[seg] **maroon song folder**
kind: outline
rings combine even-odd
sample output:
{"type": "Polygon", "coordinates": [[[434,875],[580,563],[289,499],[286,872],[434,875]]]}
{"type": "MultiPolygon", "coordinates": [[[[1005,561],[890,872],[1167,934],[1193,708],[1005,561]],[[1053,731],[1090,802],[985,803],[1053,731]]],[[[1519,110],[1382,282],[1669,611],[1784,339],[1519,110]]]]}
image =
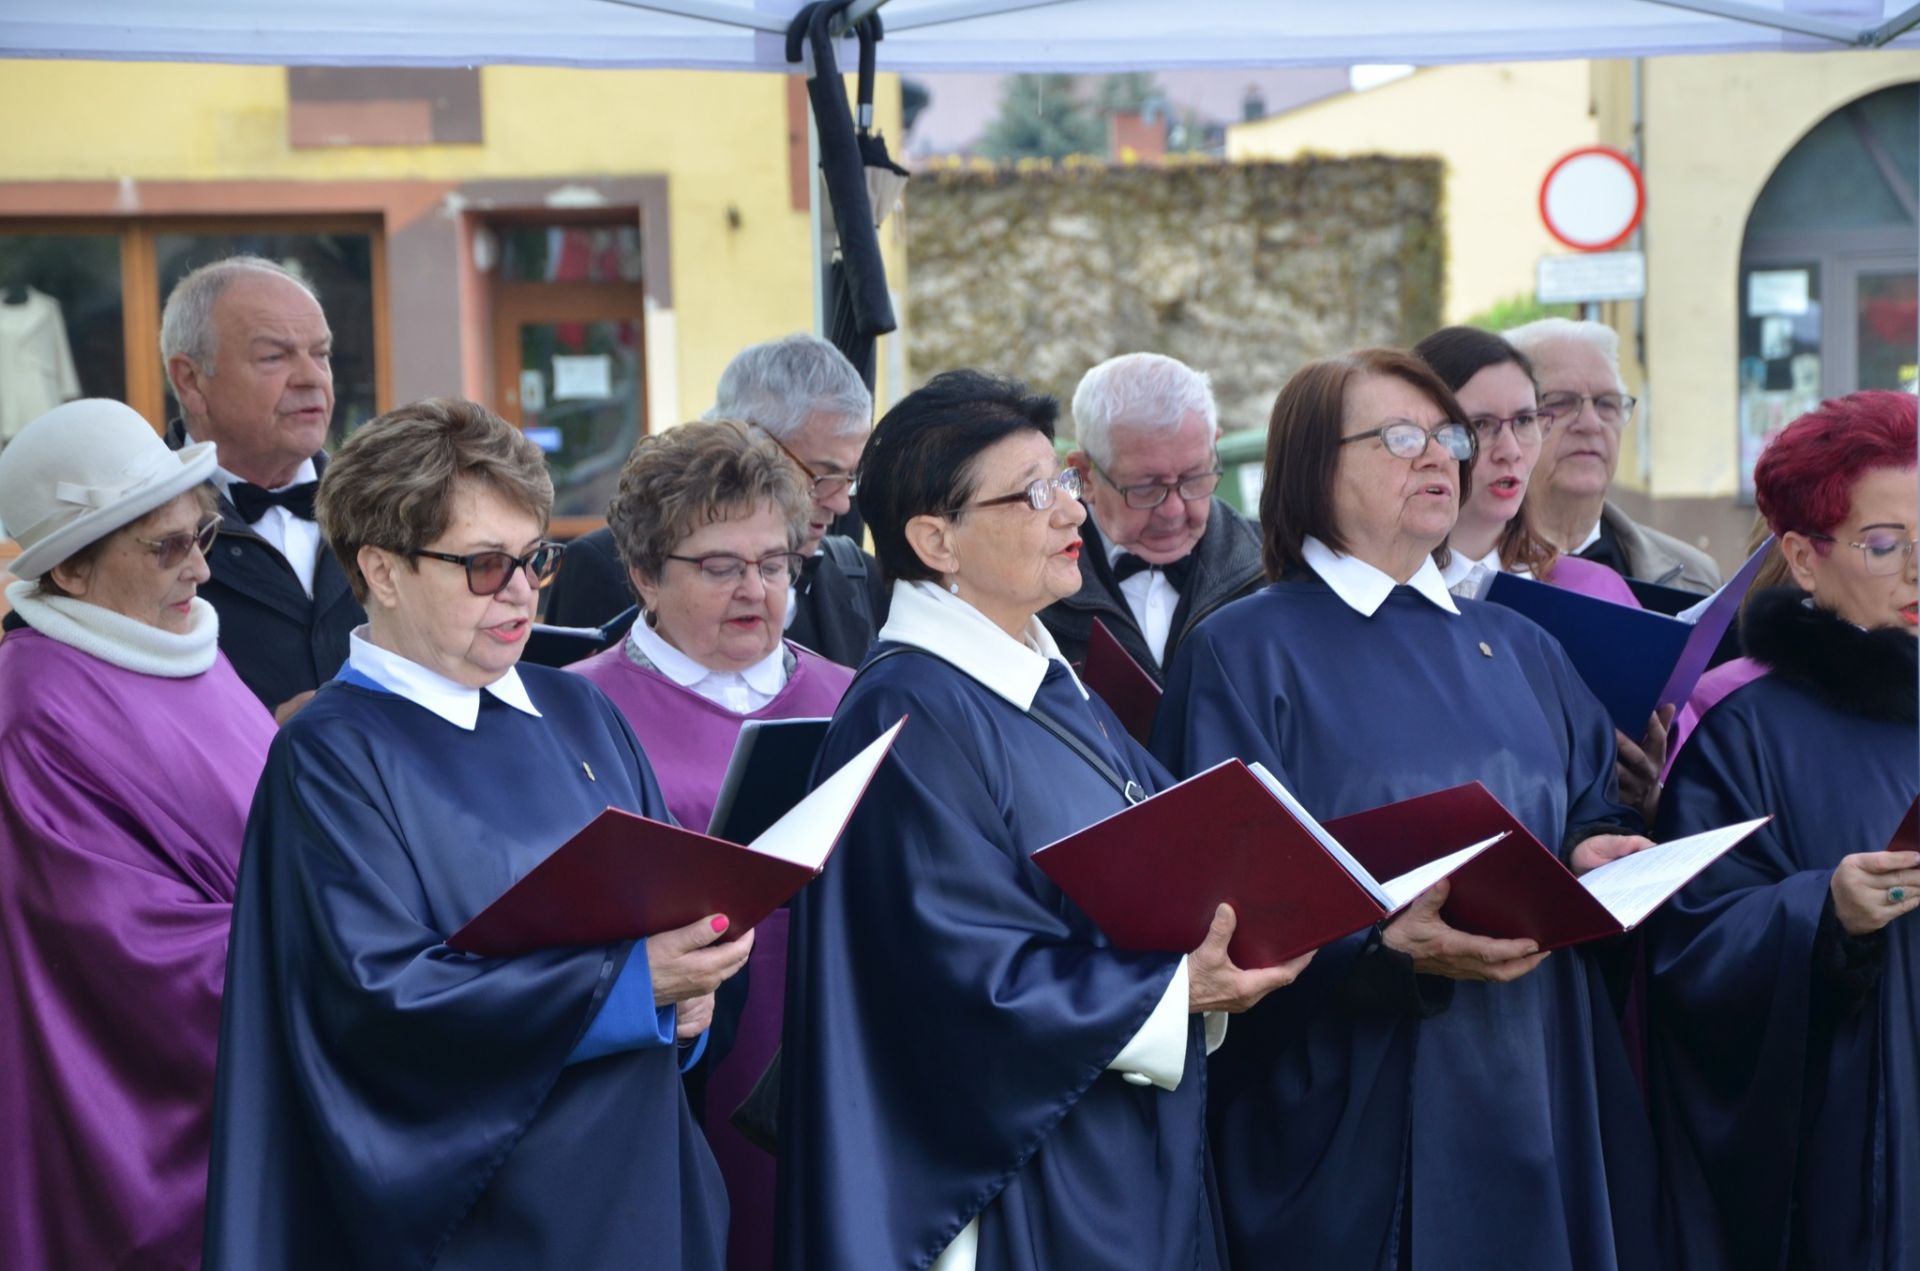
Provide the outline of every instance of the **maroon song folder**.
{"type": "Polygon", "coordinates": [[[1916,798],[1890,841],[1886,850],[1920,852],[1920,798],[1916,798]]]}
{"type": "Polygon", "coordinates": [[[1103,622],[1096,618],[1093,622],[1081,675],[1085,685],[1104,700],[1130,734],[1143,745],[1148,745],[1162,694],[1161,686],[1122,646],[1103,622]]]}
{"type": "Polygon", "coordinates": [[[733,940],[758,923],[820,873],[853,811],[906,720],[902,719],[817,787],[749,845],[742,846],[617,809],[607,809],[537,865],[447,941],[454,949],[489,956],[510,956],[541,948],[614,943],[680,927],[712,914],[727,914],[732,924],[723,940],[733,940]]]}
{"type": "Polygon", "coordinates": [[[1428,840],[1453,847],[1384,882],[1358,863],[1260,766],[1229,760],[1036,852],[1031,858],[1120,948],[1185,953],[1202,943],[1220,901],[1234,906],[1238,924],[1228,952],[1244,968],[1273,966],[1371,925],[1402,906],[1488,845],[1444,830],[1428,832],[1428,840]]]}
{"type": "Polygon", "coordinates": [[[1544,846],[1481,783],[1473,782],[1329,821],[1326,826],[1369,870],[1394,872],[1413,868],[1441,853],[1455,840],[1505,833],[1504,838],[1453,874],[1443,919],[1460,930],[1498,938],[1534,939],[1544,952],[1630,931],[1688,882],[1763,823],[1764,818],[1671,841],[1613,862],[1576,879],[1555,853],[1544,846]]]}

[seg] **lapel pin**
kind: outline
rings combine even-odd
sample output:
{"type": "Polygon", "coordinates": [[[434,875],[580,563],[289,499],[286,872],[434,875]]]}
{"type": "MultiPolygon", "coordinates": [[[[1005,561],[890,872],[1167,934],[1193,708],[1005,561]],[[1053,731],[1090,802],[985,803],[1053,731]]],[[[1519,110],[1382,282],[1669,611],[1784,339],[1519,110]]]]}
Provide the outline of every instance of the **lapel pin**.
{"type": "Polygon", "coordinates": [[[582,768],[589,780],[597,783],[597,780],[590,765],[586,761],[582,761],[582,768]]]}
{"type": "Polygon", "coordinates": [[[1490,646],[1487,642],[1483,641],[1478,644],[1479,650],[1485,658],[1493,658],[1493,652],[1490,646]]]}

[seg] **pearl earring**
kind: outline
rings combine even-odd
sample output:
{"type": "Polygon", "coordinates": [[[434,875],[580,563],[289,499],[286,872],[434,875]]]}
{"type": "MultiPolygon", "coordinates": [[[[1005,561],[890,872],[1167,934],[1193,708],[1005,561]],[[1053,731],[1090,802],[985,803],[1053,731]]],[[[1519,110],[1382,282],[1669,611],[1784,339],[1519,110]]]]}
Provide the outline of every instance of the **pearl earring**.
{"type": "Polygon", "coordinates": [[[948,587],[949,591],[956,596],[961,592],[957,582],[949,582],[948,587]]]}

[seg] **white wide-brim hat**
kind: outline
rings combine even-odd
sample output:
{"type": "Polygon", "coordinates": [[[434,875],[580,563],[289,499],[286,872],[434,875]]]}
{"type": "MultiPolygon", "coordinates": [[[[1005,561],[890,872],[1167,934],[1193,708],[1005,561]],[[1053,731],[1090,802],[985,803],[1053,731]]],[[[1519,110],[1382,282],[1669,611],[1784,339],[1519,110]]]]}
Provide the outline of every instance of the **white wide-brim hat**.
{"type": "Polygon", "coordinates": [[[31,422],[0,452],[0,518],[22,551],[6,568],[19,579],[37,579],[81,549],[210,479],[217,465],[214,443],[201,441],[173,452],[143,417],[123,403],[108,399],[82,399],[59,406],[31,422]]]}

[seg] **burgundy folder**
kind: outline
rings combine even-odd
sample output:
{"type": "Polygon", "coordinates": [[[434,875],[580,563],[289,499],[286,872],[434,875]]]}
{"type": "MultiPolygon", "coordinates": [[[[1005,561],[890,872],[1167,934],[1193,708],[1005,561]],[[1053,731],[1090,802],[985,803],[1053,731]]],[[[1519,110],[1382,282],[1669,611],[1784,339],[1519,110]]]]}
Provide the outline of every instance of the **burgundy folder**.
{"type": "Polygon", "coordinates": [[[822,783],[747,847],[613,808],[603,811],[447,940],[453,949],[490,956],[510,956],[541,948],[615,943],[677,928],[712,914],[726,914],[731,924],[723,940],[732,940],[757,924],[818,875],[905,720],[900,721],[822,783]]]}
{"type": "Polygon", "coordinates": [[[1161,686],[1122,646],[1102,621],[1096,618],[1093,622],[1082,672],[1084,684],[1105,701],[1131,735],[1143,745],[1148,745],[1162,694],[1161,686]]]}
{"type": "MultiPolygon", "coordinates": [[[[1294,814],[1242,761],[1230,760],[1035,852],[1031,860],[1080,906],[1119,948],[1185,953],[1202,944],[1220,901],[1233,905],[1238,922],[1228,953],[1243,968],[1273,966],[1371,925],[1393,910],[1394,903],[1356,864],[1351,871],[1316,834],[1309,818],[1294,814]]],[[[1428,835],[1435,843],[1463,849],[1472,839],[1442,831],[1428,835]]]]}
{"type": "Polygon", "coordinates": [[[1920,798],[1916,798],[1891,839],[1886,850],[1920,852],[1920,798]]]}
{"type": "Polygon", "coordinates": [[[1671,842],[1609,864],[1578,878],[1477,781],[1329,821],[1325,826],[1374,874],[1405,872],[1444,852],[1455,839],[1474,840],[1505,831],[1506,837],[1453,873],[1443,919],[1460,930],[1498,938],[1534,939],[1543,952],[1624,933],[1762,823],[1765,818],[1671,842]]]}

